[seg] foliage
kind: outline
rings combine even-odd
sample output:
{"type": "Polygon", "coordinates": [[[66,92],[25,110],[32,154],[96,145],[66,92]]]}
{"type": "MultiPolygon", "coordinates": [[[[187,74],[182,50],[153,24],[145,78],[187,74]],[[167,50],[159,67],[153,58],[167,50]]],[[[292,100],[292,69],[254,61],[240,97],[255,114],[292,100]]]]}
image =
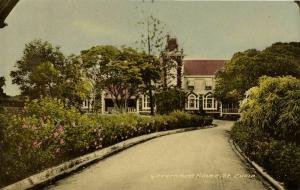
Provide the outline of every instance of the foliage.
{"type": "Polygon", "coordinates": [[[247,97],[243,102],[241,106],[241,117],[239,121],[232,131],[232,137],[237,142],[247,155],[256,161],[268,170],[276,179],[283,181],[289,186],[296,186],[300,187],[300,132],[300,80],[290,76],[285,77],[278,77],[274,78],[270,77],[264,77],[260,78],[258,87],[251,88],[247,93],[247,97]]]}
{"type": "Polygon", "coordinates": [[[279,140],[283,140],[296,143],[300,146],[300,80],[289,76],[287,77],[279,77],[275,78],[269,77],[262,77],[259,81],[259,87],[255,87],[249,90],[248,96],[245,100],[241,106],[241,120],[244,125],[256,127],[261,127],[264,133],[268,134],[274,138],[279,140]]]}
{"type": "Polygon", "coordinates": [[[216,79],[216,83],[215,96],[223,102],[236,102],[243,99],[245,96],[245,92],[250,88],[258,85],[258,78],[265,75],[274,77],[277,76],[282,76],[291,75],[297,78],[300,78],[300,43],[293,42],[291,43],[276,43],[262,51],[251,49],[243,52],[239,52],[233,55],[232,59],[226,64],[224,70],[218,73],[216,79]]]}
{"type": "Polygon", "coordinates": [[[148,53],[150,55],[159,55],[163,48],[164,42],[165,36],[166,38],[165,24],[160,20],[152,15],[146,17],[142,20],[138,22],[138,26],[141,28],[140,37],[140,41],[135,42],[140,45],[140,47],[143,51],[148,53]]]}
{"type": "Polygon", "coordinates": [[[284,182],[288,188],[293,188],[297,189],[300,185],[300,147],[294,143],[289,143],[285,141],[281,140],[276,140],[266,134],[262,133],[261,129],[256,127],[251,127],[240,124],[242,123],[238,123],[232,128],[231,135],[235,142],[238,144],[245,154],[260,165],[263,166],[266,171],[278,180],[284,182]]]}
{"type": "Polygon", "coordinates": [[[140,70],[141,69],[136,66],[136,62],[129,62],[126,60],[121,60],[119,61],[115,61],[111,63],[107,66],[107,79],[103,81],[106,88],[113,97],[114,105],[115,103],[116,108],[122,112],[124,109],[126,112],[127,106],[127,101],[135,95],[139,94],[138,93],[139,88],[142,83],[142,79],[141,77],[140,70]]]}
{"type": "Polygon", "coordinates": [[[60,68],[62,68],[64,63],[64,56],[59,49],[59,47],[53,47],[48,41],[44,42],[40,40],[34,40],[26,45],[21,59],[17,61],[16,66],[16,70],[11,72],[11,76],[13,79],[13,84],[19,85],[21,90],[22,95],[26,95],[35,98],[41,95],[45,96],[48,95],[54,95],[56,91],[57,85],[59,84],[59,80],[60,68]],[[47,76],[50,75],[50,77],[47,76]]]}
{"type": "Polygon", "coordinates": [[[21,179],[49,167],[59,164],[59,163],[84,154],[88,153],[133,137],[154,132],[185,127],[191,127],[202,126],[211,124],[212,119],[188,114],[180,112],[171,113],[170,115],[158,115],[153,117],[143,116],[132,114],[110,115],[88,114],[81,115],[73,108],[66,108],[62,101],[49,98],[43,98],[27,102],[22,114],[15,115],[11,115],[4,117],[0,116],[0,123],[2,131],[0,142],[0,171],[0,186],[6,185],[21,179]]]}
{"type": "Polygon", "coordinates": [[[83,100],[87,98],[90,93],[92,87],[78,58],[73,55],[67,58],[64,56],[59,47],[53,47],[49,42],[40,40],[34,40],[26,45],[21,59],[16,62],[16,70],[11,72],[11,76],[13,79],[13,84],[19,85],[21,90],[22,95],[30,97],[31,99],[38,98],[41,96],[47,96],[59,98],[63,100],[69,99],[68,103],[75,106],[80,104],[83,100]]]}
{"type": "Polygon", "coordinates": [[[159,59],[158,59],[154,56],[147,54],[143,53],[140,58],[138,62],[139,68],[140,66],[140,71],[143,82],[142,89],[141,91],[145,94],[148,94],[150,99],[151,116],[152,115],[154,115],[154,103],[153,90],[155,89],[155,85],[154,84],[160,79],[160,75],[161,69],[159,65],[160,65],[159,59]]]}
{"type": "Polygon", "coordinates": [[[161,114],[165,114],[178,110],[184,110],[186,97],[186,93],[183,91],[179,89],[175,88],[170,88],[169,90],[163,91],[160,92],[155,95],[157,108],[157,113],[161,114]]]}
{"type": "Polygon", "coordinates": [[[157,67],[158,59],[153,56],[138,52],[134,49],[125,47],[119,48],[112,46],[97,46],[81,52],[81,56],[85,67],[88,71],[89,76],[95,81],[96,92],[96,96],[100,96],[103,90],[112,95],[115,108],[121,112],[127,109],[127,101],[134,96],[137,96],[141,91],[145,92],[150,88],[152,88],[151,81],[157,80],[159,76],[159,68],[157,67]]]}
{"type": "Polygon", "coordinates": [[[68,99],[68,105],[70,106],[74,106],[79,109],[81,106],[83,101],[89,98],[91,98],[91,93],[93,89],[94,85],[92,81],[88,76],[87,72],[83,66],[83,64],[80,60],[80,58],[74,55],[72,55],[68,57],[68,58],[65,62],[65,64],[62,71],[63,75],[63,79],[61,84],[60,85],[60,89],[61,97],[68,99]]]}
{"type": "Polygon", "coordinates": [[[152,85],[152,82],[156,83],[159,78],[160,80],[161,65],[159,60],[154,58],[156,56],[160,56],[161,51],[163,50],[164,40],[166,36],[165,25],[157,18],[152,15],[146,17],[142,20],[137,23],[141,29],[140,36],[140,41],[135,42],[140,45],[140,49],[148,53],[142,57],[144,57],[143,61],[148,64],[144,64],[144,69],[141,69],[142,73],[142,77],[144,82],[145,92],[148,93],[150,100],[150,109],[151,115],[154,115],[154,100],[153,91],[154,85],[152,85]]]}
{"type": "Polygon", "coordinates": [[[5,85],[5,77],[0,77],[0,99],[7,96],[6,95],[4,92],[3,88],[5,85]]]}

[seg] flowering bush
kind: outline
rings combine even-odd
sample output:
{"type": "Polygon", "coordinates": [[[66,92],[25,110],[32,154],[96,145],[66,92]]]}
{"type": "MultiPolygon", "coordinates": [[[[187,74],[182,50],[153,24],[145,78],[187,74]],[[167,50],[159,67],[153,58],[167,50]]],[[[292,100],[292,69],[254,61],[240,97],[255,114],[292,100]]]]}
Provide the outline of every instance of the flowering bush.
{"type": "Polygon", "coordinates": [[[28,176],[32,174],[70,159],[102,148],[133,137],[154,132],[185,127],[193,127],[211,124],[212,119],[191,115],[181,112],[175,112],[168,115],[158,115],[153,117],[134,114],[110,115],[89,114],[81,115],[76,109],[70,108],[66,108],[62,102],[58,100],[49,98],[41,98],[26,103],[22,113],[15,115],[0,116],[1,133],[0,134],[3,138],[0,139],[0,186],[6,185],[28,176]]]}

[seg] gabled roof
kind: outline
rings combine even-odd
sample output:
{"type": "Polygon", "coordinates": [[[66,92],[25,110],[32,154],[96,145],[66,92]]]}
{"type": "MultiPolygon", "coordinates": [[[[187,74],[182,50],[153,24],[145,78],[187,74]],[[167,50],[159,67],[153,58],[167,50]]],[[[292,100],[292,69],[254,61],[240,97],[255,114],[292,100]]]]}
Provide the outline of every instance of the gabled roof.
{"type": "Polygon", "coordinates": [[[184,65],[184,75],[214,75],[221,69],[225,66],[225,64],[226,60],[185,60],[183,61],[184,65]]]}

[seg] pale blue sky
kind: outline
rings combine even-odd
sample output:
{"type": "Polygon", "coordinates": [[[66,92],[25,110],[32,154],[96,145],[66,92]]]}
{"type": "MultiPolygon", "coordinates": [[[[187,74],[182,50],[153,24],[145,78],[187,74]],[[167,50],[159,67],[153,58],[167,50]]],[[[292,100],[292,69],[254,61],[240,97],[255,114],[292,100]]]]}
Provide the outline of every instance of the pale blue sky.
{"type": "Polygon", "coordinates": [[[133,46],[138,37],[138,28],[136,24],[142,17],[141,11],[142,7],[153,12],[155,16],[165,23],[170,34],[176,36],[184,49],[187,58],[220,59],[230,59],[235,52],[253,48],[261,49],[278,41],[287,42],[300,40],[300,19],[299,10],[294,2],[260,2],[254,1],[250,2],[198,1],[159,1],[155,3],[140,3],[143,1],[112,0],[21,0],[7,19],[9,26],[4,29],[0,30],[0,76],[5,76],[8,80],[5,90],[8,94],[13,95],[18,93],[17,86],[11,85],[9,75],[15,63],[22,55],[24,45],[37,37],[62,47],[62,51],[66,54],[77,53],[92,46],[108,44],[133,46]]]}

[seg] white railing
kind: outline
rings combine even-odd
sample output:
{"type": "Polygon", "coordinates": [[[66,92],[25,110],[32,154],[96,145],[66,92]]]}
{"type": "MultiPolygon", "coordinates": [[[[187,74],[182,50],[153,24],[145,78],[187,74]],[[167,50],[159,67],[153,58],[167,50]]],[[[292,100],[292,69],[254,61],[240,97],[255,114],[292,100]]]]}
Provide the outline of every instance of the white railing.
{"type": "MultiPolygon", "coordinates": [[[[114,107],[107,107],[107,112],[110,113],[118,113],[119,111],[114,107]]],[[[128,113],[136,113],[136,108],[134,107],[128,107],[127,110],[128,113]]]]}

